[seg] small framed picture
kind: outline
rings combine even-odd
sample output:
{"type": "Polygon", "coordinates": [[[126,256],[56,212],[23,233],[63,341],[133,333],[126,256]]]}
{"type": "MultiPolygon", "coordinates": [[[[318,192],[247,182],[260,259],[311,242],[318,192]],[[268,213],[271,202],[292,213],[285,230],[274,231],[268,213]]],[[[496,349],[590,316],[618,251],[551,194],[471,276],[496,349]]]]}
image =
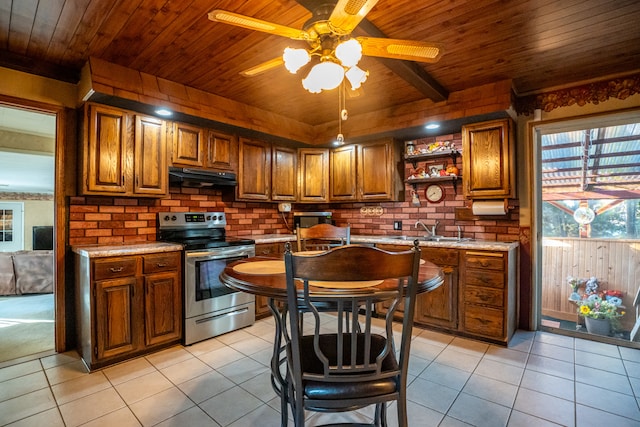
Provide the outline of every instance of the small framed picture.
{"type": "Polygon", "coordinates": [[[445,170],[446,168],[446,164],[444,163],[439,163],[435,164],[431,164],[426,167],[429,172],[428,172],[431,177],[441,176],[441,171],[445,170]]]}

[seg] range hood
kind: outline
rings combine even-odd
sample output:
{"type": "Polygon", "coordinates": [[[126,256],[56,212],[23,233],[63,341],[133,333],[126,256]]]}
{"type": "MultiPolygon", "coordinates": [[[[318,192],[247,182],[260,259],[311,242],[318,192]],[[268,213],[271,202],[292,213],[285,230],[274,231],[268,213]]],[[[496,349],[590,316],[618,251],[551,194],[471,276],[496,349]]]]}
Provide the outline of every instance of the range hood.
{"type": "Polygon", "coordinates": [[[184,187],[194,187],[237,186],[236,174],[228,171],[220,171],[208,169],[169,167],[169,180],[170,184],[183,186],[184,187]]]}

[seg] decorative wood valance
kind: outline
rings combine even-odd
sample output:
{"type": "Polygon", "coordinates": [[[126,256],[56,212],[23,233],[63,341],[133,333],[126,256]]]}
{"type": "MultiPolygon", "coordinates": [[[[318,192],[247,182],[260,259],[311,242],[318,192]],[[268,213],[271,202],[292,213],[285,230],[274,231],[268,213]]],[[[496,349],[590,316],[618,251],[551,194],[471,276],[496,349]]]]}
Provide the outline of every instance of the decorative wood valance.
{"type": "Polygon", "coordinates": [[[545,112],[549,112],[557,108],[570,106],[574,105],[583,106],[589,103],[596,105],[609,99],[614,98],[623,100],[632,95],[640,93],[640,74],[592,83],[559,90],[518,98],[516,102],[516,109],[519,114],[527,115],[532,114],[534,110],[539,109],[545,112]]]}

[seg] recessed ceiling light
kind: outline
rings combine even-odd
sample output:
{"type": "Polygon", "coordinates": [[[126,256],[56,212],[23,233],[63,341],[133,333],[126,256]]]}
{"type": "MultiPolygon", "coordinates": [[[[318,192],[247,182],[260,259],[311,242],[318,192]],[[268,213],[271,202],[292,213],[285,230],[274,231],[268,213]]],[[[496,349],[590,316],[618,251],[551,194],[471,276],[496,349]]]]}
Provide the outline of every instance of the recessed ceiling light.
{"type": "Polygon", "coordinates": [[[161,116],[170,116],[173,114],[172,111],[171,111],[167,109],[161,108],[156,110],[155,109],[155,113],[161,116]]]}
{"type": "Polygon", "coordinates": [[[440,126],[440,124],[436,123],[430,123],[426,125],[425,128],[429,130],[438,129],[440,126]]]}

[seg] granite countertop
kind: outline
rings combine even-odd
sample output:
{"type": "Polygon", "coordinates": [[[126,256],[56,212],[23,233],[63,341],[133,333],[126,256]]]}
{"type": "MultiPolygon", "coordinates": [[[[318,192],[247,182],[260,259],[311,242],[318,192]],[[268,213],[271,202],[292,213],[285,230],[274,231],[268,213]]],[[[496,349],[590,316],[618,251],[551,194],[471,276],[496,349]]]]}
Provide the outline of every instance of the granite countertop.
{"type": "Polygon", "coordinates": [[[127,244],[115,245],[95,245],[73,246],[72,251],[82,256],[86,256],[92,258],[119,256],[134,255],[164,252],[181,251],[183,248],[182,244],[158,242],[150,242],[146,243],[127,244]]]}
{"type": "MultiPolygon", "coordinates": [[[[504,242],[480,240],[464,240],[462,241],[421,241],[419,245],[422,247],[438,247],[445,248],[486,250],[499,251],[508,251],[519,246],[519,242],[504,242]]],[[[355,235],[351,234],[351,243],[390,244],[412,246],[414,237],[407,236],[406,239],[398,238],[400,236],[374,235],[355,235]]],[[[276,243],[292,241],[296,241],[296,236],[293,234],[267,234],[263,235],[257,235],[248,237],[255,240],[256,244],[276,243]]]]}

